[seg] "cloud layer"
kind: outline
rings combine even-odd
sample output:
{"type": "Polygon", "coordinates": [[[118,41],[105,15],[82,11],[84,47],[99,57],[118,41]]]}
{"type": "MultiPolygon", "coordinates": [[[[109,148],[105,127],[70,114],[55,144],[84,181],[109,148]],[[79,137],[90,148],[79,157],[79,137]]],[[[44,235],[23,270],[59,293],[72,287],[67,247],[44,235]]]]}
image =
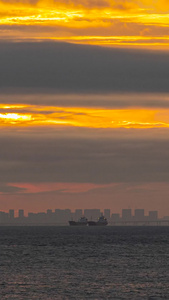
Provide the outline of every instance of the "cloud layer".
{"type": "Polygon", "coordinates": [[[10,88],[21,89],[52,90],[63,93],[81,93],[79,92],[92,93],[131,92],[169,92],[168,78],[169,76],[169,57],[168,53],[160,52],[111,49],[96,47],[58,43],[1,43],[0,47],[1,67],[1,75],[0,88],[8,90],[10,88]]]}
{"type": "MultiPolygon", "coordinates": [[[[29,199],[34,210],[35,197],[31,188],[36,186],[40,194],[35,205],[40,205],[42,200],[47,205],[46,199],[50,196],[52,206],[56,201],[56,193],[62,205],[68,207],[71,200],[72,207],[80,202],[83,206],[92,204],[96,207],[103,202],[104,196],[108,204],[112,193],[116,193],[120,205],[124,207],[127,195],[134,198],[139,194],[138,198],[142,199],[140,195],[150,195],[148,187],[139,192],[137,187],[144,183],[148,185],[153,182],[161,183],[159,190],[162,190],[163,183],[169,181],[169,157],[168,152],[169,142],[169,135],[167,127],[169,123],[169,87],[168,83],[169,73],[169,56],[167,52],[104,48],[100,47],[49,42],[43,43],[19,43],[1,42],[0,47],[1,70],[0,91],[0,139],[1,143],[0,152],[0,191],[5,200],[20,206],[24,198],[25,204],[29,199]],[[81,182],[88,196],[87,201],[82,190],[74,201],[74,197],[65,193],[64,185],[72,191],[77,183],[77,190],[81,182]],[[113,122],[118,123],[118,129],[109,124],[113,122]],[[145,129],[151,123],[153,128],[145,129]],[[97,186],[97,192],[90,188],[97,186]],[[74,121],[74,125],[69,126],[70,121],[74,121]],[[61,189],[53,189],[60,184],[61,189]],[[143,129],[133,128],[139,125],[143,129]],[[126,189],[131,190],[126,195],[126,189]],[[136,187],[133,193],[133,186],[136,187]],[[118,187],[115,191],[116,183],[118,187]]],[[[168,200],[166,187],[164,198],[168,200]]],[[[3,207],[8,207],[5,202],[3,207]]]]}
{"type": "MultiPolygon", "coordinates": [[[[118,138],[111,133],[103,134],[94,132],[90,137],[84,136],[80,130],[77,136],[70,135],[70,130],[66,135],[66,132],[55,133],[48,135],[46,130],[46,134],[35,133],[30,135],[24,134],[24,136],[19,134],[3,136],[1,134],[1,147],[0,151],[1,163],[1,167],[0,182],[84,182],[102,184],[106,184],[114,182],[161,182],[169,180],[169,161],[168,148],[169,146],[168,139],[137,137],[128,137],[123,130],[121,134],[117,132],[118,138]]],[[[159,136],[162,134],[159,130],[159,136]]]]}
{"type": "Polygon", "coordinates": [[[123,45],[143,47],[159,47],[164,48],[169,46],[168,24],[169,8],[168,2],[164,0],[160,1],[144,0],[138,1],[132,0],[128,1],[120,0],[79,1],[63,1],[41,0],[37,1],[32,0],[28,1],[20,0],[22,1],[0,1],[0,9],[1,13],[0,24],[0,35],[1,39],[23,40],[41,40],[54,39],[62,41],[70,41],[74,43],[80,43],[108,45],[123,45]]]}

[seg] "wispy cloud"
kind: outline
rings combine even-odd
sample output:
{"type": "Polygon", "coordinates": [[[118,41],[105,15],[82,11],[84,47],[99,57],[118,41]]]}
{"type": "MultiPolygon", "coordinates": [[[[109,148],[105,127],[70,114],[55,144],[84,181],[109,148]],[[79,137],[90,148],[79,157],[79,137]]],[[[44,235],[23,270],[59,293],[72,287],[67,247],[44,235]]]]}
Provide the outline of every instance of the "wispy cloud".
{"type": "Polygon", "coordinates": [[[162,108],[157,109],[143,108],[112,109],[88,107],[59,107],[34,105],[13,105],[7,104],[5,105],[1,105],[0,122],[0,126],[67,126],[97,128],[157,128],[161,127],[168,128],[169,126],[169,109],[165,110],[161,109],[162,108]],[[22,107],[24,107],[24,112],[22,112],[22,107]]]}
{"type": "Polygon", "coordinates": [[[167,1],[134,1],[105,0],[95,1],[52,1],[48,0],[32,1],[25,1],[0,1],[0,34],[1,38],[7,38],[17,40],[33,39],[36,40],[42,39],[43,40],[54,39],[62,41],[62,40],[75,43],[83,43],[103,45],[123,45],[142,46],[146,47],[157,46],[163,48],[169,45],[168,25],[169,9],[167,1]]]}

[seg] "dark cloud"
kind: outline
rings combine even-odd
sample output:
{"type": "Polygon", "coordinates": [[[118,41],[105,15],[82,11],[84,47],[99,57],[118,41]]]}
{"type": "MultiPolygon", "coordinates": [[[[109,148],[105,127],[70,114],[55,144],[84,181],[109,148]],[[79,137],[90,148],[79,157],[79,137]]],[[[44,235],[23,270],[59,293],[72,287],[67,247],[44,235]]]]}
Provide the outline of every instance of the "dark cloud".
{"type": "MultiPolygon", "coordinates": [[[[168,97],[163,94],[169,92],[168,80],[169,76],[169,55],[165,52],[156,52],[121,49],[112,49],[97,47],[45,42],[47,43],[0,43],[0,52],[1,67],[0,74],[0,85],[1,94],[1,103],[17,102],[47,105],[70,106],[119,107],[135,106],[168,107],[168,97]],[[13,96],[10,91],[15,91],[13,96]],[[132,97],[127,93],[133,93],[132,97]],[[145,93],[152,93],[151,96],[145,93]],[[136,95],[139,91],[140,95],[136,95]]],[[[141,135],[139,130],[124,130],[122,135],[119,130],[70,129],[60,127],[56,129],[33,128],[30,132],[28,128],[11,127],[9,131],[5,128],[1,131],[0,136],[1,145],[0,150],[0,182],[87,182],[100,183],[123,182],[142,182],[169,181],[169,142],[167,128],[163,134],[162,130],[144,130],[141,135]]],[[[9,191],[11,187],[3,185],[0,190],[9,191]]],[[[23,108],[24,113],[28,110],[23,108]]]]}
{"type": "MultiPolygon", "coordinates": [[[[33,89],[29,90],[20,90],[19,93],[17,89],[10,90],[9,88],[6,92],[1,90],[0,100],[3,104],[7,103],[11,103],[37,105],[37,107],[31,109],[32,112],[36,113],[39,105],[47,106],[66,107],[92,107],[112,109],[115,108],[139,107],[158,108],[169,108],[169,94],[160,93],[162,94],[156,93],[137,93],[122,93],[106,94],[101,93],[91,94],[57,94],[55,90],[51,94],[51,90],[47,90],[40,93],[33,89]]],[[[20,112],[25,113],[30,113],[30,108],[24,108],[19,110],[20,112]]],[[[16,108],[11,109],[7,108],[6,112],[15,112],[16,108]]],[[[48,114],[56,111],[51,109],[50,111],[42,112],[48,114]]],[[[5,112],[5,109],[1,109],[0,112],[5,112]]]]}
{"type": "Polygon", "coordinates": [[[31,136],[9,135],[1,135],[0,162],[1,169],[0,176],[0,182],[85,182],[100,183],[123,182],[144,182],[169,181],[169,143],[168,139],[161,139],[156,137],[150,139],[141,137],[133,138],[126,137],[112,138],[110,133],[109,138],[97,135],[94,139],[84,136],[78,137],[54,133],[49,136],[35,133],[31,136]]]}
{"type": "Polygon", "coordinates": [[[168,82],[169,74],[169,56],[167,52],[163,52],[136,50],[116,49],[92,46],[77,45],[62,43],[38,42],[40,43],[0,43],[0,61],[1,65],[0,82],[0,88],[8,90],[10,88],[21,89],[25,88],[30,89],[43,90],[53,90],[59,92],[64,92],[79,93],[83,92],[88,93],[135,92],[169,92],[169,86],[168,82]]]}
{"type": "Polygon", "coordinates": [[[25,188],[15,187],[17,186],[12,186],[4,184],[0,184],[0,193],[3,194],[15,194],[26,191],[26,190],[25,188]]]}

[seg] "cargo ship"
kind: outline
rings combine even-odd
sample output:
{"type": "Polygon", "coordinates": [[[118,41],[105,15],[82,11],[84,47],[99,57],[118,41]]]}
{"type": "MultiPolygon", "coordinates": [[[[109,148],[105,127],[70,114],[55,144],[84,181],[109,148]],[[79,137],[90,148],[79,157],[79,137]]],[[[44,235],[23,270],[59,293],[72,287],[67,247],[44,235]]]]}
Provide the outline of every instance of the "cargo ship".
{"type": "Polygon", "coordinates": [[[107,219],[102,215],[101,215],[97,221],[88,221],[88,225],[91,226],[106,226],[108,223],[107,219]]]}
{"type": "Polygon", "coordinates": [[[72,226],[86,226],[88,223],[88,219],[87,218],[83,216],[84,217],[82,217],[77,221],[72,221],[74,220],[70,221],[69,220],[69,225],[72,226]]]}

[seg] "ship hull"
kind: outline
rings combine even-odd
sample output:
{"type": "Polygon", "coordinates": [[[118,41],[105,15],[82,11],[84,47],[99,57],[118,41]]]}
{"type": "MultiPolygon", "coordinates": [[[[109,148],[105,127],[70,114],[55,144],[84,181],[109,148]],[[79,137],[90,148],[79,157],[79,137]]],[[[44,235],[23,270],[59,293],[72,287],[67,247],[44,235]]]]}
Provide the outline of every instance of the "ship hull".
{"type": "Polygon", "coordinates": [[[79,222],[73,221],[69,221],[69,225],[72,226],[85,226],[88,224],[86,223],[79,222]]]}
{"type": "Polygon", "coordinates": [[[99,222],[89,221],[88,224],[90,226],[105,226],[109,223],[103,223],[99,222]]]}

